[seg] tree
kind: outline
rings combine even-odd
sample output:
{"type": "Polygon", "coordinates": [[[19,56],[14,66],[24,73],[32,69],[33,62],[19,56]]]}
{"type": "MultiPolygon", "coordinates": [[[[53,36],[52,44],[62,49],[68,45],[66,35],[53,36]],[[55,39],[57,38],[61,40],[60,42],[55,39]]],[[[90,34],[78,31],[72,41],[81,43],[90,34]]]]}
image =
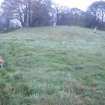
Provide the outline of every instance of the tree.
{"type": "Polygon", "coordinates": [[[9,19],[9,20],[12,19],[16,18],[20,20],[23,25],[24,19],[24,15],[23,11],[24,13],[23,9],[24,11],[23,0],[4,0],[4,1],[1,6],[1,7],[3,11],[3,12],[2,16],[9,19]]]}
{"type": "Polygon", "coordinates": [[[19,7],[18,9],[19,5],[19,2],[20,4],[21,0],[4,0],[4,1],[1,6],[3,10],[3,16],[10,18],[13,18],[19,16],[17,15],[19,7]]]}
{"type": "Polygon", "coordinates": [[[71,11],[70,11],[72,18],[72,24],[75,25],[84,26],[84,24],[85,12],[77,8],[71,8],[71,11]]]}
{"type": "Polygon", "coordinates": [[[95,21],[97,21],[97,25],[99,25],[103,26],[103,25],[105,21],[105,1],[97,1],[93,3],[92,3],[89,7],[87,11],[87,13],[88,13],[93,16],[94,16],[95,21]]]}
{"type": "Polygon", "coordinates": [[[40,25],[45,25],[45,23],[48,24],[49,20],[50,16],[49,18],[49,13],[51,5],[51,1],[49,0],[4,0],[4,2],[2,4],[2,8],[4,12],[3,11],[3,15],[9,18],[17,18],[22,22],[23,26],[28,26],[26,27],[40,25]],[[36,22],[37,21],[39,22],[36,22]]]}
{"type": "Polygon", "coordinates": [[[84,22],[84,27],[93,28],[95,28],[98,24],[98,23],[95,18],[95,16],[91,15],[91,14],[87,12],[85,13],[84,22]]]}
{"type": "Polygon", "coordinates": [[[75,25],[84,26],[84,24],[85,12],[77,8],[70,8],[72,9],[68,8],[64,8],[60,9],[60,12],[58,13],[58,17],[57,20],[58,18],[57,23],[59,25],[75,25]]]}
{"type": "Polygon", "coordinates": [[[43,26],[50,25],[50,21],[51,19],[50,15],[51,9],[51,1],[49,0],[37,0],[37,1],[32,3],[32,10],[31,8],[32,12],[31,10],[32,14],[30,24],[30,26],[38,26],[36,25],[43,26]]]}

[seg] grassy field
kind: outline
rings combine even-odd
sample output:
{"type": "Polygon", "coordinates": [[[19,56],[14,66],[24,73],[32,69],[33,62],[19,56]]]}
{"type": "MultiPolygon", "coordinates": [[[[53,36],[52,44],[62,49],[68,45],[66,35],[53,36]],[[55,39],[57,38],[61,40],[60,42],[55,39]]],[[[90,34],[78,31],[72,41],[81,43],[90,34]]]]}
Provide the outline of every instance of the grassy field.
{"type": "Polygon", "coordinates": [[[60,27],[50,27],[30,28],[17,30],[13,32],[5,33],[0,34],[0,54],[4,59],[6,63],[5,68],[0,69],[0,105],[105,105],[105,32],[99,31],[98,30],[95,34],[92,29],[89,29],[77,27],[71,27],[64,26],[60,27]]]}

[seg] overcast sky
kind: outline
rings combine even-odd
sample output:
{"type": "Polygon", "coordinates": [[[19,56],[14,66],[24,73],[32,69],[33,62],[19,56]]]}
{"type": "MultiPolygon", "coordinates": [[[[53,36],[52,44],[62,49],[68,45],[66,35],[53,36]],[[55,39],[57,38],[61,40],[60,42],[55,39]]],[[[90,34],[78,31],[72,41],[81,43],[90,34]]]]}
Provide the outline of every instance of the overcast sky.
{"type": "MultiPolygon", "coordinates": [[[[61,5],[70,7],[73,8],[71,7],[76,7],[83,10],[86,10],[87,8],[92,2],[97,1],[95,0],[51,0],[54,2],[61,5]]],[[[0,4],[2,1],[4,0],[0,0],[0,4]]],[[[100,0],[97,0],[98,1],[100,0]]]]}
{"type": "Polygon", "coordinates": [[[3,1],[4,0],[0,0],[0,5],[3,1]]]}
{"type": "Polygon", "coordinates": [[[100,1],[98,0],[53,0],[55,3],[66,6],[73,8],[71,7],[76,7],[83,10],[86,10],[89,5],[95,1],[100,1]]]}
{"type": "Polygon", "coordinates": [[[2,1],[4,0],[0,0],[0,4],[2,1]]]}

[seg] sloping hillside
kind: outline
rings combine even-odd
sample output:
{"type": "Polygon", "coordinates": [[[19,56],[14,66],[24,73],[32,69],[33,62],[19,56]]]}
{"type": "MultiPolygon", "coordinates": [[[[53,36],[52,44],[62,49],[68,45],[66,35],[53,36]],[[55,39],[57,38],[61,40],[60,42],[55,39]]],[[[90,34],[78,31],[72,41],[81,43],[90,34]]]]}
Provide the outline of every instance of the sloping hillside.
{"type": "Polygon", "coordinates": [[[105,32],[97,31],[95,34],[92,29],[89,29],[77,27],[71,27],[63,26],[61,27],[50,27],[30,28],[26,28],[7,33],[0,34],[0,56],[4,56],[3,57],[6,63],[5,68],[0,70],[1,79],[0,80],[0,87],[1,85],[0,91],[1,93],[0,98],[4,93],[7,95],[0,100],[3,105],[17,105],[104,105],[105,103],[105,32]],[[6,100],[5,102],[2,100],[6,100]],[[5,97],[8,96],[9,98],[5,97]]]}

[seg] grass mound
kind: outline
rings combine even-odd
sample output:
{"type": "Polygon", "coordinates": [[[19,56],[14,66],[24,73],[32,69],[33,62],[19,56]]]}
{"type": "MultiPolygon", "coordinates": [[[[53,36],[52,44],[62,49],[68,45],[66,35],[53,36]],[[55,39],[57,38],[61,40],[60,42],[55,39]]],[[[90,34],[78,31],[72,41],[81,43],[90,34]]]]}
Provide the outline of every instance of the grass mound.
{"type": "Polygon", "coordinates": [[[0,54],[4,59],[6,63],[4,69],[0,69],[0,104],[3,105],[104,105],[105,103],[105,37],[104,32],[98,31],[95,33],[90,29],[83,28],[77,27],[70,27],[64,26],[62,27],[58,27],[54,28],[50,27],[30,28],[26,28],[18,30],[13,32],[5,33],[0,34],[0,54]]]}

